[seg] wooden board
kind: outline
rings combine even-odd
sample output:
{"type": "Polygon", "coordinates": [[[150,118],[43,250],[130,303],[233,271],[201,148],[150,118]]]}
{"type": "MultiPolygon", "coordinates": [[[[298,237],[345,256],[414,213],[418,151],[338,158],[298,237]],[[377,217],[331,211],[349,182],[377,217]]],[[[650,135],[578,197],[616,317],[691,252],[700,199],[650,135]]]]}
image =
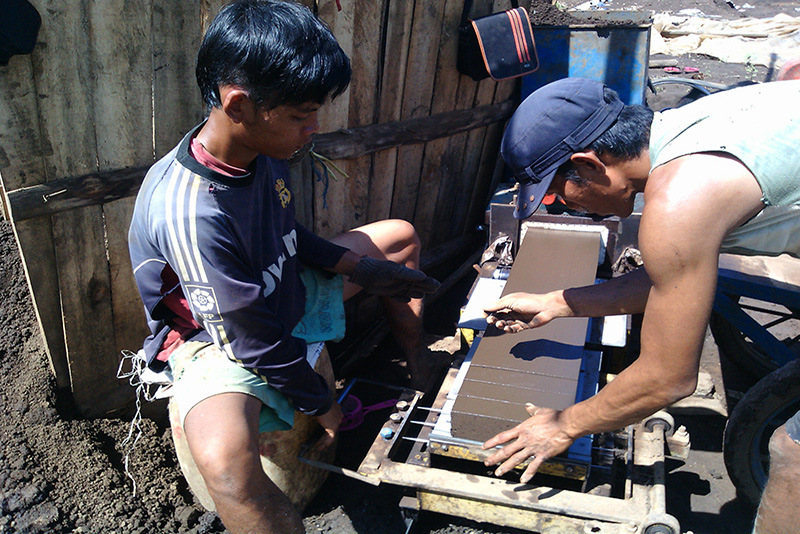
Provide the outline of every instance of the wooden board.
{"type": "MultiPolygon", "coordinates": [[[[326,176],[314,180],[314,224],[313,231],[322,237],[329,238],[341,232],[345,224],[344,215],[349,206],[347,202],[347,179],[329,171],[326,176]]],[[[341,2],[342,10],[338,12],[336,2],[324,2],[319,5],[319,17],[328,24],[333,34],[348,57],[352,57],[354,44],[354,27],[357,1],[341,2]]],[[[332,131],[348,127],[352,84],[345,92],[334,100],[323,105],[318,114],[321,132],[332,131]]],[[[337,163],[347,173],[349,165],[337,163]]]]}
{"type": "MultiPolygon", "coordinates": [[[[8,65],[0,69],[0,117],[0,181],[5,192],[19,188],[45,182],[46,177],[42,147],[43,143],[34,70],[31,56],[13,56],[8,65]]],[[[14,227],[15,234],[40,328],[45,339],[45,345],[58,387],[66,389],[70,384],[63,334],[50,217],[41,218],[16,224],[11,206],[6,206],[8,216],[14,227]]]]}
{"type": "Polygon", "coordinates": [[[53,216],[53,229],[61,294],[64,331],[70,372],[73,397],[77,409],[85,416],[99,416],[111,409],[120,408],[132,395],[130,388],[122,389],[115,378],[119,359],[116,348],[108,261],[105,256],[104,231],[101,207],[89,207],[53,216]],[[79,235],[74,231],[80,227],[79,235]]]}
{"type": "MultiPolygon", "coordinates": [[[[385,48],[381,75],[377,122],[401,121],[403,96],[405,86],[411,30],[414,10],[414,2],[394,1],[389,3],[383,40],[385,48]]],[[[390,218],[395,179],[398,149],[388,149],[374,155],[367,214],[367,222],[390,218]]]]}
{"type": "MultiPolygon", "coordinates": [[[[461,211],[460,204],[461,200],[474,186],[476,164],[472,169],[464,164],[480,158],[480,153],[472,152],[473,148],[467,141],[472,138],[472,144],[483,138],[484,129],[481,128],[450,137],[444,150],[443,163],[448,168],[448,174],[439,183],[439,189],[431,195],[436,199],[431,218],[436,221],[430,236],[431,243],[435,245],[446,241],[450,236],[462,234],[462,222],[453,223],[457,213],[461,211]]],[[[485,103],[491,103],[496,83],[489,78],[477,83],[467,75],[458,75],[458,87],[455,99],[455,109],[469,109],[478,105],[476,98],[479,88],[483,90],[481,97],[485,103]]],[[[487,15],[494,11],[493,0],[474,1],[470,14],[473,18],[487,15]]],[[[459,10],[459,19],[456,23],[456,29],[461,15],[459,10]]]]}
{"type": "MultiPolygon", "coordinates": [[[[528,417],[524,409],[525,402],[561,410],[575,402],[588,318],[557,319],[541,327],[516,334],[503,334],[491,327],[480,341],[458,392],[451,414],[451,435],[456,438],[481,442],[504,430],[511,428],[528,417]]],[[[600,240],[598,233],[544,229],[537,229],[525,237],[516,258],[503,294],[520,291],[542,293],[556,289],[591,284],[595,277],[600,240]]]]}
{"type": "MultiPolygon", "coordinates": [[[[377,114],[378,88],[382,67],[379,47],[366,45],[369,43],[381,43],[382,23],[386,5],[389,1],[363,0],[358,5],[355,17],[353,33],[354,46],[351,57],[351,63],[353,71],[353,80],[350,97],[349,127],[358,127],[374,124],[377,114]]],[[[368,218],[369,191],[372,175],[373,156],[367,155],[347,162],[347,171],[349,175],[344,216],[340,232],[365,224],[368,218]]]]}
{"type": "MultiPolygon", "coordinates": [[[[468,222],[467,218],[473,193],[480,181],[479,172],[481,160],[484,155],[483,150],[486,138],[487,128],[483,127],[467,132],[464,147],[461,171],[454,188],[454,208],[450,212],[450,226],[457,231],[461,232],[474,230],[474,228],[464,228],[468,222]]],[[[473,105],[478,106],[491,104],[494,98],[497,83],[492,80],[483,80],[478,84],[473,105]]]]}
{"type": "Polygon", "coordinates": [[[175,2],[171,0],[153,0],[152,13],[152,34],[160,36],[152,42],[153,111],[153,127],[155,159],[159,159],[175,146],[189,130],[203,119],[203,105],[195,74],[195,57],[201,41],[202,35],[201,21],[203,17],[201,6],[195,2],[175,2]]]}
{"type": "MultiPolygon", "coordinates": [[[[130,198],[106,205],[101,209],[87,208],[55,216],[56,255],[63,288],[74,288],[74,295],[62,290],[62,307],[75,404],[85,415],[98,415],[121,407],[134,394],[126,384],[115,381],[121,349],[137,351],[144,337],[141,313],[135,315],[129,303],[136,302],[138,294],[134,285],[127,248],[127,231],[134,198],[130,198]],[[133,324],[139,325],[139,329],[128,329],[133,324]],[[83,228],[77,235],[73,228],[83,228]]],[[[152,53],[151,42],[143,38],[151,33],[152,5],[151,0],[108,0],[89,3],[87,17],[91,31],[86,56],[92,73],[88,86],[92,96],[90,112],[95,130],[98,170],[116,169],[128,165],[147,165],[153,162],[153,116],[152,53]],[[125,25],[118,24],[122,17],[125,25]]]]}
{"type": "MultiPolygon", "coordinates": [[[[456,172],[444,157],[446,151],[450,145],[449,137],[428,142],[425,146],[425,156],[422,167],[413,221],[424,247],[429,244],[431,235],[436,224],[435,213],[440,189],[448,189],[456,172]]],[[[432,115],[456,109],[459,83],[461,76],[455,68],[457,55],[458,39],[458,27],[462,14],[463,2],[458,0],[449,0],[445,6],[434,87],[434,97],[431,109],[432,115]]]]}
{"type": "MultiPolygon", "coordinates": [[[[430,115],[434,77],[430,75],[436,68],[444,9],[444,5],[439,2],[416,2],[411,30],[411,39],[406,72],[405,90],[403,96],[402,119],[430,115]]],[[[424,150],[424,146],[407,146],[398,149],[398,165],[396,170],[392,201],[391,217],[414,221],[414,210],[418,193],[424,150]]]]}
{"type": "Polygon", "coordinates": [[[118,363],[120,354],[124,350],[136,352],[140,349],[144,340],[150,334],[143,305],[135,283],[128,251],[127,229],[129,228],[135,199],[130,198],[103,205],[104,220],[107,228],[108,262],[111,285],[111,300],[113,315],[113,328],[115,335],[115,346],[113,362],[118,363]]]}
{"type": "MultiPolygon", "coordinates": [[[[40,0],[32,3],[44,17],[32,58],[38,102],[45,170],[44,181],[90,172],[97,170],[97,145],[92,102],[93,73],[91,66],[89,20],[90,3],[84,0],[56,1],[52,0],[40,0]],[[70,47],[63,46],[64,36],[70,36],[70,47]]],[[[28,244],[50,237],[49,250],[37,251],[45,258],[53,258],[55,263],[45,266],[48,276],[57,279],[59,292],[46,300],[37,302],[39,307],[48,306],[41,314],[56,317],[62,324],[61,340],[55,342],[64,345],[66,361],[70,361],[70,343],[67,337],[64,302],[77,293],[82,293],[82,288],[69,286],[74,270],[80,270],[83,265],[75,265],[71,271],[63,269],[62,257],[70,258],[70,242],[62,242],[66,239],[78,241],[84,230],[79,223],[81,219],[69,214],[60,214],[52,218],[52,230],[43,228],[31,232],[25,239],[28,244]],[[65,247],[61,254],[55,249],[59,246],[65,247]]],[[[71,390],[75,391],[75,375],[82,372],[70,364],[69,383],[71,390]]],[[[105,261],[105,249],[100,247],[95,255],[97,261],[105,261]]],[[[23,255],[27,266],[38,262],[38,253],[36,259],[23,255]]],[[[110,320],[105,331],[101,329],[96,335],[108,338],[110,320]]],[[[102,218],[95,207],[95,224],[102,226],[102,218]]],[[[53,336],[48,334],[44,337],[50,342],[53,336]]],[[[80,258],[88,263],[94,259],[80,258]]],[[[79,323],[73,319],[71,325],[79,323]]]]}

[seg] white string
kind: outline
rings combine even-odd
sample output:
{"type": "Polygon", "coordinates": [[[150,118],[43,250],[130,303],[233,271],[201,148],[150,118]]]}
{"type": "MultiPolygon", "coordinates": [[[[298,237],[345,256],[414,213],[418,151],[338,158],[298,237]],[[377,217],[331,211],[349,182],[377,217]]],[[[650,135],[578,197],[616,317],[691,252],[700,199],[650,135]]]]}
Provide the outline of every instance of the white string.
{"type": "Polygon", "coordinates": [[[130,385],[135,388],[135,401],[136,411],[130,424],[128,434],[121,444],[125,452],[124,457],[124,464],[125,474],[133,482],[133,495],[136,495],[137,486],[136,481],[129,469],[130,456],[143,433],[141,425],[142,418],[141,409],[141,399],[143,398],[149,402],[153,401],[153,397],[148,386],[142,379],[142,374],[146,367],[146,360],[130,350],[123,350],[121,359],[116,378],[127,379],[130,385]],[[130,362],[130,371],[123,371],[126,362],[130,362]]]}

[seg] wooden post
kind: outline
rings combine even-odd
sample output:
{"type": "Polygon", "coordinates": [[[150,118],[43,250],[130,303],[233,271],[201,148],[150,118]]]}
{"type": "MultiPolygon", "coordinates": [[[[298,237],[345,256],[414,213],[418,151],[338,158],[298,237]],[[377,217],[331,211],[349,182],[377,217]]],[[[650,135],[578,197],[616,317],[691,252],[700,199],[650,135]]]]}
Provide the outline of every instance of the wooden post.
{"type": "MultiPolygon", "coordinates": [[[[402,108],[402,119],[430,115],[434,78],[430,73],[435,72],[444,10],[444,6],[439,2],[430,2],[423,1],[415,3],[405,85],[402,108]]],[[[419,188],[420,175],[424,153],[424,146],[408,146],[398,149],[398,165],[396,169],[391,211],[392,217],[413,221],[415,204],[419,188]]]]}
{"type": "MultiPolygon", "coordinates": [[[[44,183],[46,175],[42,148],[43,144],[38,95],[32,56],[13,56],[7,66],[0,68],[0,125],[0,178],[5,192],[22,187],[44,183]]],[[[70,387],[70,380],[63,335],[51,224],[50,217],[16,223],[12,207],[9,201],[6,206],[9,220],[12,224],[28,282],[38,321],[44,337],[47,354],[59,388],[66,389],[70,387]]]]}
{"type": "MultiPolygon", "coordinates": [[[[462,13],[464,2],[460,0],[450,0],[446,3],[441,32],[441,37],[434,84],[431,112],[434,114],[455,109],[460,76],[455,67],[457,56],[458,28],[462,13]]],[[[439,191],[450,179],[451,171],[444,160],[444,154],[450,142],[448,137],[428,142],[425,146],[425,153],[413,221],[424,247],[428,245],[436,222],[435,217],[439,191]]]]}
{"type": "MultiPolygon", "coordinates": [[[[405,83],[413,15],[415,2],[411,0],[405,1],[392,1],[388,3],[385,22],[383,69],[381,74],[377,122],[399,121],[402,117],[402,106],[405,83]]],[[[373,174],[370,186],[367,219],[369,223],[390,217],[397,162],[398,149],[389,149],[376,154],[373,160],[373,174]]]]}

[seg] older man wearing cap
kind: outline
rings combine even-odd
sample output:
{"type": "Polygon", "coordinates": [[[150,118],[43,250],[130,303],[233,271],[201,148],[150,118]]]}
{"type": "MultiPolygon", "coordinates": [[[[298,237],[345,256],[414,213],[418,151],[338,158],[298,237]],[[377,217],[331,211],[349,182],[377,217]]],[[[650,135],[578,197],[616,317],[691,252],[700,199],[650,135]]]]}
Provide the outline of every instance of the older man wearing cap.
{"type": "MultiPolygon", "coordinates": [[[[593,317],[644,312],[640,357],[593,397],[561,411],[529,405],[530,418],[511,430],[499,434],[483,444],[486,449],[504,445],[487,459],[487,465],[500,464],[495,473],[503,474],[529,457],[533,460],[520,478],[527,483],[544,460],[562,452],[579,436],[623,428],[694,392],[700,355],[714,298],[719,252],[800,255],[800,81],[784,81],[738,88],[708,96],[680,108],[654,113],[642,106],[624,106],[614,91],[596,81],[575,78],[556,81],[534,92],[520,106],[509,123],[502,142],[502,155],[520,184],[515,217],[529,218],[547,193],[557,194],[570,209],[601,215],[629,216],[637,193],[644,193],[645,203],[640,224],[639,245],[645,267],[598,285],[560,290],[541,295],[514,293],[487,307],[488,322],[509,333],[540,326],[560,317],[593,317]]],[[[794,532],[800,520],[795,498],[800,490],[800,413],[775,432],[770,444],[771,458],[770,478],[755,525],[758,533],[794,532]]]]}

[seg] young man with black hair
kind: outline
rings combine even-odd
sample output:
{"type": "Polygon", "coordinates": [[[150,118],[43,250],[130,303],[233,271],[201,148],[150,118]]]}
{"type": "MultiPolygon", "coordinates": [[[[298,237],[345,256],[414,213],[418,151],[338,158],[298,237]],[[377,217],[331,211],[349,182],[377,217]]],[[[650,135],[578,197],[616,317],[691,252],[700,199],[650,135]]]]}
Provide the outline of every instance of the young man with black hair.
{"type": "Polygon", "coordinates": [[[325,241],[296,222],[287,159],[308,143],[318,128],[317,113],[322,104],[344,92],[350,80],[350,62],[327,27],[300,4],[266,0],[238,0],[224,7],[211,24],[198,51],[197,80],[210,113],[207,120],[187,134],[180,144],[150,169],[138,195],[129,236],[132,263],[152,333],[144,344],[149,366],[157,368],[169,365],[175,378],[175,401],[191,453],[227,530],[238,533],[304,532],[299,514],[261,468],[258,441],[259,432],[291,429],[295,409],[315,417],[325,432],[321,446],[332,443],[343,415],[324,379],[313,371],[306,359],[306,341],[334,340],[344,333],[343,301],[362,290],[382,296],[406,354],[413,379],[422,380],[422,296],[438,289],[439,283],[418,271],[420,244],[413,227],[404,221],[384,221],[367,225],[325,241]]]}
{"type": "MultiPolygon", "coordinates": [[[[783,81],[738,88],[707,96],[694,103],[655,114],[641,106],[624,106],[615,93],[600,82],[576,78],[559,80],[537,90],[523,102],[510,121],[502,142],[502,154],[520,184],[515,216],[529,218],[546,193],[555,193],[572,209],[595,214],[625,217],[632,213],[636,193],[645,194],[638,241],[645,267],[598,285],[554,291],[543,295],[513,293],[486,307],[488,322],[509,333],[537,327],[561,317],[593,317],[644,312],[639,358],[591,398],[560,411],[528,405],[529,420],[484,442],[487,450],[504,445],[487,459],[486,465],[500,464],[495,473],[503,474],[528,458],[533,458],[521,478],[526,483],[545,460],[566,450],[577,437],[625,427],[695,392],[700,355],[714,299],[720,252],[775,255],[787,253],[800,258],[800,150],[800,81],[783,81]]],[[[774,433],[770,445],[770,477],[755,524],[758,534],[794,532],[800,520],[796,502],[800,486],[800,412],[774,433]]]]}

